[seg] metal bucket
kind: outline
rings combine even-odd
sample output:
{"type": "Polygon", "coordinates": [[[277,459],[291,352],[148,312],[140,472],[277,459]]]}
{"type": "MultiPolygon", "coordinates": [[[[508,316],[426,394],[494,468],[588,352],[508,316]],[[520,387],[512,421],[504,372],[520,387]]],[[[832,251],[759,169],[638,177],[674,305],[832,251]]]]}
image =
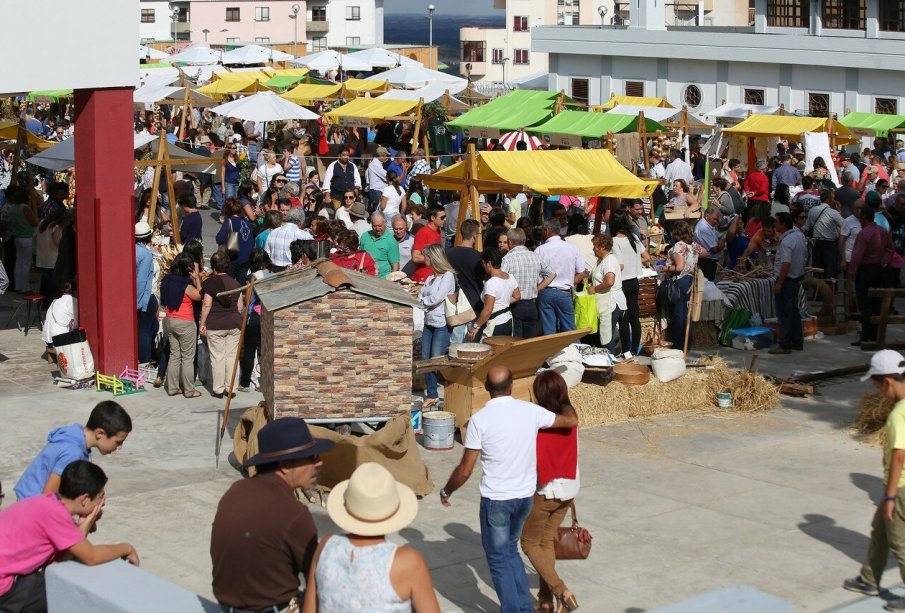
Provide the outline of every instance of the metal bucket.
{"type": "Polygon", "coordinates": [[[424,449],[437,450],[448,450],[454,448],[455,414],[447,411],[429,411],[422,414],[423,443],[424,449]]]}
{"type": "Polygon", "coordinates": [[[732,394],[727,392],[717,392],[717,400],[719,408],[733,408],[733,403],[732,394]]]}

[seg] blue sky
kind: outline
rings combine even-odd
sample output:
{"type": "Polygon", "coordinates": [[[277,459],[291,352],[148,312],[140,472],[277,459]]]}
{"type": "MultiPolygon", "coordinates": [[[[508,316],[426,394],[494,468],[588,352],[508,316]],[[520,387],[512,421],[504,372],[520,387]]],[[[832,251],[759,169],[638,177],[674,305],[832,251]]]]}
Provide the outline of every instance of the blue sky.
{"type": "Polygon", "coordinates": [[[427,4],[434,4],[437,8],[437,14],[454,15],[502,15],[505,11],[493,9],[493,0],[385,0],[385,13],[415,13],[426,12],[427,4]]]}

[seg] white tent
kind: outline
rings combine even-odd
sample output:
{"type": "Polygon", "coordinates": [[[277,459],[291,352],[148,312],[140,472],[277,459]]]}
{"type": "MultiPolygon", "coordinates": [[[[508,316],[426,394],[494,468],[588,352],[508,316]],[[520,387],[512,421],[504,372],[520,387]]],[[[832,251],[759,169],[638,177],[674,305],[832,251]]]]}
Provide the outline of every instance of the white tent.
{"type": "Polygon", "coordinates": [[[538,72],[509,80],[506,85],[517,89],[538,90],[544,91],[549,89],[549,72],[538,72]]]}
{"type": "MultiPolygon", "coordinates": [[[[448,90],[451,96],[464,90],[466,86],[462,84],[455,84],[433,83],[421,88],[413,90],[393,89],[377,97],[383,99],[406,100],[416,101],[422,99],[425,104],[441,99],[448,90]]],[[[452,101],[463,104],[463,102],[453,97],[452,101]]]]}
{"type": "Polygon", "coordinates": [[[749,114],[764,115],[775,115],[779,113],[780,107],[776,106],[758,105],[734,103],[728,103],[720,106],[704,115],[724,123],[733,123],[742,121],[747,118],[749,114]]]}
{"type": "Polygon", "coordinates": [[[156,59],[157,60],[166,59],[170,56],[166,53],[144,45],[140,45],[138,53],[139,60],[145,59],[150,60],[156,59]]]}
{"type": "Polygon", "coordinates": [[[460,92],[468,86],[468,80],[420,66],[412,65],[404,65],[366,78],[370,80],[387,81],[393,86],[412,89],[421,88],[434,83],[439,83],[448,88],[453,88],[457,85],[461,85],[460,92]]]}
{"type": "Polygon", "coordinates": [[[170,63],[182,63],[194,65],[213,65],[221,62],[221,53],[213,50],[209,47],[204,45],[193,45],[169,57],[170,63]]]}
{"type": "Polygon", "coordinates": [[[403,65],[411,65],[424,66],[420,62],[390,51],[384,48],[376,47],[353,52],[348,54],[348,57],[360,60],[375,68],[390,68],[403,65]]]}
{"type": "Polygon", "coordinates": [[[294,59],[290,60],[290,64],[297,66],[301,66],[324,73],[325,72],[338,70],[349,71],[368,71],[372,70],[372,65],[360,59],[345,55],[333,50],[328,49],[294,59]]]}
{"type": "Polygon", "coordinates": [[[150,69],[139,68],[139,87],[161,87],[170,85],[179,79],[179,70],[174,67],[168,67],[164,68],[150,69]]]}
{"type": "Polygon", "coordinates": [[[293,56],[278,50],[261,46],[256,44],[251,44],[222,53],[222,64],[227,65],[242,64],[240,65],[261,64],[271,62],[281,62],[291,60],[293,56]]]}
{"type": "MultiPolygon", "coordinates": [[[[75,160],[75,152],[74,148],[75,136],[74,136],[27,159],[28,163],[55,171],[61,171],[74,166],[75,160]]],[[[138,149],[160,138],[149,134],[134,134],[134,148],[138,149]]]]}
{"type": "MultiPolygon", "coordinates": [[[[643,111],[645,117],[661,123],[666,122],[679,122],[682,111],[681,109],[628,105],[624,105],[620,104],[609,110],[608,113],[636,116],[643,111]]],[[[690,133],[710,132],[714,126],[706,122],[699,116],[689,111],[686,118],[690,133]]]]}
{"type": "Polygon", "coordinates": [[[235,117],[243,120],[259,122],[275,121],[290,119],[315,120],[319,118],[317,114],[303,107],[284,99],[272,91],[262,91],[213,108],[212,112],[229,117],[235,117]]]}
{"type": "MultiPolygon", "coordinates": [[[[133,96],[135,106],[139,108],[150,109],[154,104],[165,100],[169,102],[175,102],[183,100],[185,95],[185,88],[168,85],[163,86],[159,85],[146,85],[135,89],[133,96]]],[[[190,98],[193,104],[197,106],[209,106],[215,103],[213,99],[194,90],[190,90],[190,98]]]]}

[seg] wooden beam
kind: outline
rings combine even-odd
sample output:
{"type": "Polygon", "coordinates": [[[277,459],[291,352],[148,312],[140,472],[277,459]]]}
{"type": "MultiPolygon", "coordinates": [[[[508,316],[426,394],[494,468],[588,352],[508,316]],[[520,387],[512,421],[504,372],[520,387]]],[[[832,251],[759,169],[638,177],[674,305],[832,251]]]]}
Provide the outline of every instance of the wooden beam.
{"type": "Polygon", "coordinates": [[[424,102],[423,98],[419,98],[414,121],[414,131],[412,139],[411,153],[413,154],[417,149],[419,145],[418,141],[420,134],[422,119],[422,113],[424,102]]]}
{"type": "Polygon", "coordinates": [[[650,172],[650,166],[649,154],[647,144],[645,118],[643,111],[640,111],[638,118],[638,130],[640,143],[642,147],[645,172],[650,172]]]}
{"type": "MultiPolygon", "coordinates": [[[[159,132],[157,159],[158,164],[155,164],[155,169],[153,179],[151,198],[149,205],[148,221],[149,225],[153,228],[155,224],[157,203],[159,195],[159,185],[161,172],[170,170],[169,166],[164,163],[164,151],[167,143],[164,132],[159,129],[159,121],[158,123],[158,134],[159,132]]],[[[159,109],[155,109],[154,113],[159,117],[159,109]]],[[[168,176],[168,182],[172,178],[168,176]]]]}

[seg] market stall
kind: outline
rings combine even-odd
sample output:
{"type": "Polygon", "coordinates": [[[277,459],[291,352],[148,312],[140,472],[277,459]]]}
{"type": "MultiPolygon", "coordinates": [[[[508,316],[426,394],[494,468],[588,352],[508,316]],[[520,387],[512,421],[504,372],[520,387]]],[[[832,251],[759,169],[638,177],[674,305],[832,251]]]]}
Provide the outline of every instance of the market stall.
{"type": "Polygon", "coordinates": [[[244,72],[221,72],[216,74],[214,80],[210,83],[195,90],[206,96],[219,99],[225,99],[228,95],[250,93],[268,88],[263,84],[272,78],[272,71],[263,70],[244,72]]]}
{"type": "Polygon", "coordinates": [[[869,136],[886,137],[892,133],[905,132],[905,116],[901,115],[893,115],[859,112],[852,112],[839,120],[839,123],[845,126],[855,135],[860,137],[869,136]]]}
{"type": "Polygon", "coordinates": [[[600,111],[605,111],[610,110],[619,105],[630,105],[647,107],[674,108],[673,105],[668,102],[665,97],[645,97],[617,95],[613,94],[609,100],[604,104],[591,107],[591,110],[600,111]]]}
{"type": "Polygon", "coordinates": [[[360,97],[351,101],[346,104],[324,114],[325,120],[329,123],[348,128],[366,128],[379,123],[389,121],[408,121],[413,122],[414,130],[412,141],[412,153],[417,149],[422,119],[423,101],[400,100],[360,97]]]}
{"type": "Polygon", "coordinates": [[[714,120],[724,126],[728,126],[736,124],[744,120],[751,115],[784,115],[785,111],[781,106],[759,105],[751,104],[729,103],[725,103],[704,115],[709,118],[714,120]]]}
{"type": "Polygon", "coordinates": [[[410,89],[416,89],[424,87],[432,83],[443,83],[454,95],[460,92],[470,85],[467,80],[459,77],[427,68],[421,65],[404,63],[398,67],[366,77],[366,80],[385,81],[396,87],[410,89]]]}
{"type": "Polygon", "coordinates": [[[516,90],[469,111],[447,123],[448,127],[464,134],[465,138],[499,138],[502,133],[523,129],[538,125],[548,120],[559,111],[564,109],[566,105],[574,102],[562,93],[530,90],[516,90]]]}
{"type": "Polygon", "coordinates": [[[468,111],[471,107],[465,102],[457,97],[453,96],[443,83],[435,83],[419,89],[414,90],[396,89],[388,91],[377,98],[387,100],[408,100],[413,101],[421,99],[427,104],[437,101],[444,107],[447,116],[457,115],[468,111]]]}

